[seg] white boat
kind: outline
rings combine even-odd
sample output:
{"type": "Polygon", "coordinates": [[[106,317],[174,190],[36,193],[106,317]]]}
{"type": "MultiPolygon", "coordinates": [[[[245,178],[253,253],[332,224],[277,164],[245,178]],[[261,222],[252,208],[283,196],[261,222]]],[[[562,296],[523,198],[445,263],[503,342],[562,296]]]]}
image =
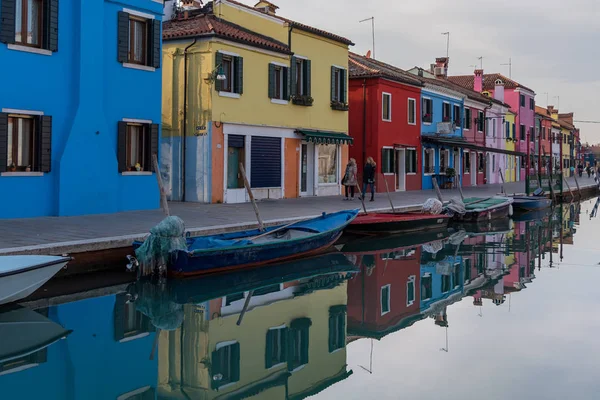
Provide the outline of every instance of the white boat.
{"type": "MultiPolygon", "coordinates": [[[[12,360],[19,359],[35,353],[49,346],[59,340],[68,336],[71,332],[41,314],[26,308],[19,308],[21,307],[0,313],[0,336],[2,339],[0,342],[0,365],[4,364],[12,360]]],[[[36,360],[34,356],[29,360],[25,360],[8,371],[1,372],[0,375],[25,369],[32,366],[36,365],[36,360]]]]}
{"type": "Polygon", "coordinates": [[[0,256],[0,305],[17,301],[22,299],[28,296],[34,292],[50,279],[72,259],[70,257],[25,255],[17,255],[15,256],[0,256]]]}

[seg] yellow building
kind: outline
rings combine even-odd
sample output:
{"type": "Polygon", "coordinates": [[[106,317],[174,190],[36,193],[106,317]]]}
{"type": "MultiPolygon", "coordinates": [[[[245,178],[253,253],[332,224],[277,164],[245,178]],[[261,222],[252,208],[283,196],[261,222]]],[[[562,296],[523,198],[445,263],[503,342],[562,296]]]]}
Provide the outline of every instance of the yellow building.
{"type": "MultiPolygon", "coordinates": [[[[518,161],[517,156],[511,155],[507,155],[507,158],[505,174],[505,181],[508,182],[515,182],[515,181],[519,175],[517,172],[520,165],[518,161]]],[[[508,124],[510,131],[511,139],[516,139],[515,118],[516,114],[509,110],[505,115],[505,123],[508,124]]],[[[512,140],[506,140],[506,150],[515,152],[515,142],[512,140]]]]}
{"type": "Polygon", "coordinates": [[[344,276],[335,274],[270,286],[254,290],[247,309],[239,326],[240,314],[248,298],[248,292],[234,293],[202,303],[185,305],[183,322],[177,330],[160,332],[158,351],[159,359],[159,397],[166,399],[205,399],[238,398],[301,399],[315,394],[350,375],[346,362],[346,320],[347,286],[344,276]]]}
{"type": "Polygon", "coordinates": [[[340,194],[342,169],[347,158],[347,146],[352,140],[348,135],[347,88],[348,39],[280,17],[274,4],[262,0],[253,7],[230,0],[217,0],[201,8],[182,13],[163,25],[163,140],[161,145],[163,172],[171,199],[202,202],[245,202],[247,198],[239,165],[243,165],[256,199],[291,197],[340,194]]]}

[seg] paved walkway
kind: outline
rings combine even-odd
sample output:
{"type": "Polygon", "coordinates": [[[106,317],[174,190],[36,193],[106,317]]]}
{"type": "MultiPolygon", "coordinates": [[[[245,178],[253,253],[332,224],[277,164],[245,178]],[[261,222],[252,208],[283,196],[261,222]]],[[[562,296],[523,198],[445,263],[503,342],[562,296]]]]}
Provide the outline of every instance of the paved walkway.
{"type": "MultiPolygon", "coordinates": [[[[55,254],[116,248],[129,246],[133,240],[143,238],[151,228],[163,219],[161,210],[151,210],[110,214],[69,217],[50,217],[0,220],[0,254],[19,253],[42,253],[55,254]]],[[[193,235],[219,232],[234,228],[243,228],[257,225],[253,209],[250,203],[232,204],[170,203],[171,214],[180,216],[185,222],[188,229],[193,235]]],[[[332,196],[277,200],[268,200],[259,202],[260,213],[265,223],[274,223],[317,215],[323,212],[332,212],[350,208],[361,208],[360,201],[343,201],[341,196],[332,196]]],[[[433,190],[391,193],[394,205],[399,208],[421,204],[427,199],[436,196],[433,190]]],[[[463,189],[465,196],[488,196],[500,193],[500,185],[486,185],[477,187],[463,189]]],[[[366,203],[368,210],[389,209],[389,202],[386,193],[378,193],[375,201],[366,203]]],[[[506,193],[515,193],[524,192],[524,182],[505,184],[506,193]]],[[[457,189],[441,191],[446,200],[460,195],[457,189]]],[[[594,184],[593,179],[581,178],[580,186],[588,186],[594,184]]],[[[572,188],[576,187],[573,179],[572,188]]]]}

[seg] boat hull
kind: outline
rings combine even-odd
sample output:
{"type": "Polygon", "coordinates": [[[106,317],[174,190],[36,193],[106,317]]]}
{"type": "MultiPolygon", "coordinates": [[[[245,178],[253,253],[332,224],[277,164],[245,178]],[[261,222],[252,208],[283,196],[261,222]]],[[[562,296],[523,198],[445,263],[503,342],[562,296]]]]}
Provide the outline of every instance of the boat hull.
{"type": "Polygon", "coordinates": [[[403,213],[399,214],[387,213],[380,213],[376,214],[361,214],[349,225],[346,231],[359,234],[392,234],[431,231],[435,231],[447,229],[450,217],[443,215],[435,215],[411,213],[403,213]]]}
{"type": "Polygon", "coordinates": [[[522,196],[523,197],[514,196],[513,199],[513,206],[516,211],[529,211],[542,210],[551,207],[553,200],[542,197],[522,196]]]}
{"type": "Polygon", "coordinates": [[[506,203],[506,204],[489,210],[475,211],[468,211],[463,215],[455,214],[452,218],[453,221],[464,222],[471,222],[475,223],[493,220],[503,218],[508,218],[510,213],[510,203],[506,203]]]}

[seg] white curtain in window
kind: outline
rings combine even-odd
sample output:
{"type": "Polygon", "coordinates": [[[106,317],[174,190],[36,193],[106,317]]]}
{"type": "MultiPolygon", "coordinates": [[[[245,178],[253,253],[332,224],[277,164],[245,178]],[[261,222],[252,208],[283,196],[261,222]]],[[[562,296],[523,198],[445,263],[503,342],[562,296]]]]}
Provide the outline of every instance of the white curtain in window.
{"type": "Polygon", "coordinates": [[[17,166],[27,166],[31,165],[31,156],[30,151],[32,144],[33,121],[30,119],[18,119],[18,157],[17,166]]]}
{"type": "Polygon", "coordinates": [[[144,51],[143,46],[144,46],[145,28],[145,24],[139,21],[135,21],[134,26],[135,31],[134,34],[134,60],[137,62],[146,62],[143,58],[144,51]]]}
{"type": "Polygon", "coordinates": [[[39,45],[39,30],[40,28],[38,23],[39,19],[40,7],[40,2],[37,0],[28,0],[28,18],[27,35],[28,33],[27,42],[28,44],[39,45]]]}
{"type": "Polygon", "coordinates": [[[326,145],[318,145],[318,175],[319,183],[337,183],[337,145],[331,144],[326,145]]]}

